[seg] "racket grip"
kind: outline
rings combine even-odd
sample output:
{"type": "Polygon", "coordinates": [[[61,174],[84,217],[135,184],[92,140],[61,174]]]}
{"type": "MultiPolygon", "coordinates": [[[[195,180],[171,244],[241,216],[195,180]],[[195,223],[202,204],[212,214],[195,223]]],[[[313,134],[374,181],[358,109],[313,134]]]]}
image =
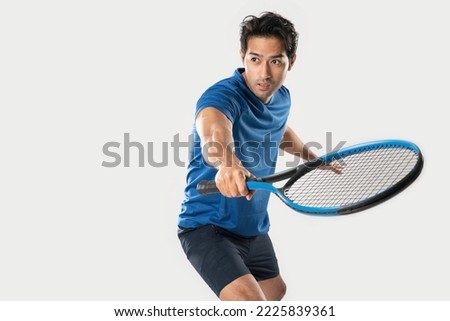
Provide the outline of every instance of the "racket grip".
{"type": "Polygon", "coordinates": [[[213,180],[203,180],[198,183],[197,188],[199,194],[204,195],[216,193],[218,193],[220,192],[216,185],[215,181],[213,180]]]}

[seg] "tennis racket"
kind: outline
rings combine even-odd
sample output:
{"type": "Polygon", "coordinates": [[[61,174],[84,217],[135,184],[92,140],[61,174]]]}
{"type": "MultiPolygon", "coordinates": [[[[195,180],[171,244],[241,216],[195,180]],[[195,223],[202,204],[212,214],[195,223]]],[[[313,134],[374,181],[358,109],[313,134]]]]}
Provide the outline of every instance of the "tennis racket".
{"type": "MultiPolygon", "coordinates": [[[[423,157],[419,148],[411,142],[400,140],[385,140],[365,143],[345,148],[325,155],[304,163],[294,168],[282,171],[269,176],[257,178],[247,181],[247,189],[252,190],[265,190],[276,194],[286,205],[299,212],[312,215],[341,215],[355,213],[369,208],[381,203],[398,194],[410,185],[420,175],[423,165],[423,157]],[[341,173],[326,169],[331,163],[341,168],[341,173]],[[272,183],[288,180],[283,187],[277,188],[272,183]]],[[[201,181],[197,186],[197,190],[201,194],[219,193],[214,181],[201,181]]]]}

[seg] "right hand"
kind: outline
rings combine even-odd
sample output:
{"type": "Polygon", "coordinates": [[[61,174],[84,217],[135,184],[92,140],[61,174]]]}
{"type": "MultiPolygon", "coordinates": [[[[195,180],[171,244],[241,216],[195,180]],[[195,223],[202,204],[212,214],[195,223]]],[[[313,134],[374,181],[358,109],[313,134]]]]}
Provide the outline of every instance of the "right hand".
{"type": "Polygon", "coordinates": [[[241,197],[245,196],[247,200],[251,199],[255,191],[250,191],[247,189],[246,182],[247,178],[254,177],[251,173],[241,165],[235,165],[233,166],[228,166],[220,167],[215,177],[216,185],[221,193],[223,195],[227,197],[241,197]]]}

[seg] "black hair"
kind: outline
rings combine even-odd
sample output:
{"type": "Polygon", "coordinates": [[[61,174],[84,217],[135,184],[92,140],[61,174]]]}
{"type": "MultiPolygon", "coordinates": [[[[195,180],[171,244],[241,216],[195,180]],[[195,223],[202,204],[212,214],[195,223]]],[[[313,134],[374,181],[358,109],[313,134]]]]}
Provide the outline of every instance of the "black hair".
{"type": "Polygon", "coordinates": [[[269,12],[264,12],[258,17],[251,15],[244,18],[241,24],[240,41],[241,45],[241,49],[244,53],[247,51],[248,39],[255,36],[260,37],[275,37],[283,42],[288,58],[292,59],[296,53],[298,41],[298,34],[291,22],[277,13],[269,12]]]}

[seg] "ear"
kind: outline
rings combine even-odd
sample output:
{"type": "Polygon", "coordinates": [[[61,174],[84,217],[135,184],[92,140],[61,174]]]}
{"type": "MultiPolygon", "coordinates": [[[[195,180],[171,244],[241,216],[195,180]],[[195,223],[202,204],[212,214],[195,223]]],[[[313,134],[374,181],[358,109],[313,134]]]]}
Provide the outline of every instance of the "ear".
{"type": "Polygon", "coordinates": [[[297,56],[296,53],[290,60],[288,70],[290,71],[294,64],[296,60],[297,56]]]}
{"type": "Polygon", "coordinates": [[[241,61],[244,62],[245,53],[244,53],[242,49],[241,48],[240,53],[241,61]]]}

